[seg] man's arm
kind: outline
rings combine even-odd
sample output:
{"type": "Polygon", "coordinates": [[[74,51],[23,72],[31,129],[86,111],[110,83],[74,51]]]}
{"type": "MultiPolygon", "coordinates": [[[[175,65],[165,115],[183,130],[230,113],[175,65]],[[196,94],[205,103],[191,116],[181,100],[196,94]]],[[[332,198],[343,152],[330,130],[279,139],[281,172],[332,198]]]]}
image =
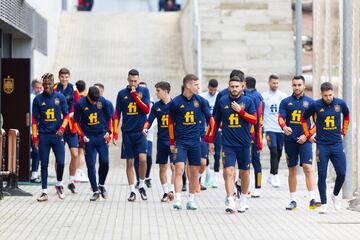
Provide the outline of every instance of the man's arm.
{"type": "Polygon", "coordinates": [[[307,119],[311,117],[312,115],[314,118],[315,112],[315,103],[311,103],[313,104],[310,104],[308,109],[305,109],[305,110],[301,117],[301,123],[303,128],[304,134],[307,138],[308,139],[310,139],[313,134],[316,132],[313,130],[317,128],[310,129],[307,123],[307,119]]]}
{"type": "Polygon", "coordinates": [[[346,103],[344,102],[343,101],[342,108],[343,118],[342,135],[345,136],[347,132],[350,122],[350,112],[348,107],[346,103]]]}
{"type": "Polygon", "coordinates": [[[146,114],[148,114],[150,110],[150,100],[149,93],[148,89],[145,89],[143,97],[144,99],[144,101],[141,100],[136,90],[132,90],[131,93],[131,95],[138,107],[146,114]]]}

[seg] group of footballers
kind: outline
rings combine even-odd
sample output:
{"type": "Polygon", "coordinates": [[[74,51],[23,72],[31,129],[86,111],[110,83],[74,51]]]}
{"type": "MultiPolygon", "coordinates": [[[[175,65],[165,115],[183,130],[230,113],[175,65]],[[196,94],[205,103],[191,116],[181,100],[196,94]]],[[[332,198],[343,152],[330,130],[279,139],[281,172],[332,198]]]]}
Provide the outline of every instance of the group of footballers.
{"type": "MultiPolygon", "coordinates": [[[[305,94],[305,80],[303,76],[293,76],[292,83],[293,95],[287,96],[278,90],[279,77],[273,74],[268,78],[269,90],[261,95],[256,89],[256,78],[246,77],[241,70],[233,70],[230,75],[227,88],[217,93],[218,82],[214,79],[209,81],[208,92],[199,94],[199,78],[192,74],[188,74],[183,78],[182,91],[178,96],[170,98],[171,85],[164,81],[156,83],[155,88],[158,101],[151,106],[149,89],[140,85],[139,71],[132,69],[128,72],[128,85],[118,92],[115,109],[110,101],[103,97],[103,86],[99,84],[89,87],[87,94],[83,96],[69,83],[62,79],[70,79],[70,71],[63,67],[59,72],[60,83],[54,84],[54,74],[47,73],[42,76],[43,92],[34,98],[32,108],[32,141],[40,156],[42,193],[37,201],[48,201],[47,183],[49,155],[51,148],[55,154],[57,182],[55,188],[59,198],[64,199],[63,177],[65,157],[65,141],[71,149],[79,147],[84,149],[88,176],[93,193],[89,201],[95,201],[100,197],[109,198],[105,183],[109,168],[109,154],[108,145],[112,139],[115,146],[119,137],[119,125],[121,125],[121,158],[126,159],[126,171],[129,187],[128,201],[132,202],[136,200],[136,186],[142,200],[147,200],[145,185],[145,178],[147,174],[147,153],[148,149],[146,137],[155,119],[157,123],[156,162],[159,166],[159,175],[163,191],[162,202],[173,201],[173,209],[183,209],[181,194],[184,187],[184,174],[189,181],[189,192],[186,209],[196,210],[195,195],[201,190],[201,176],[209,172],[208,152],[214,155],[214,187],[218,186],[220,158],[223,164],[223,174],[226,192],[225,209],[226,213],[245,212],[248,208],[247,200],[249,196],[260,198],[262,173],[260,155],[262,148],[262,137],[264,131],[270,152],[270,173],[268,181],[273,187],[280,187],[278,168],[284,144],[289,174],[290,203],[285,209],[292,210],[297,209],[296,194],[297,176],[297,165],[303,166],[309,197],[309,208],[314,209],[318,207],[320,213],[327,213],[326,183],[328,160],[332,160],[336,173],[335,189],[331,195],[335,209],[340,209],[339,193],[345,179],[346,163],[342,140],[346,133],[350,120],[349,109],[344,101],[334,97],[333,85],[327,81],[321,85],[321,98],[315,101],[305,94]],[[318,171],[318,187],[322,203],[316,202],[315,197],[312,156],[312,143],[316,143],[316,156],[318,171]],[[254,169],[255,187],[250,194],[250,163],[254,169]],[[138,162],[138,183],[135,185],[134,166],[135,158],[138,162]],[[167,178],[169,165],[172,172],[170,190],[167,178]],[[99,161],[98,177],[96,171],[96,164],[97,154],[99,161]],[[240,199],[236,209],[236,196],[240,199]],[[235,172],[236,162],[240,173],[235,172]]],[[[68,186],[72,193],[76,193],[73,177],[76,168],[70,168],[70,182],[68,186]]],[[[73,163],[76,156],[70,149],[73,163]]]]}

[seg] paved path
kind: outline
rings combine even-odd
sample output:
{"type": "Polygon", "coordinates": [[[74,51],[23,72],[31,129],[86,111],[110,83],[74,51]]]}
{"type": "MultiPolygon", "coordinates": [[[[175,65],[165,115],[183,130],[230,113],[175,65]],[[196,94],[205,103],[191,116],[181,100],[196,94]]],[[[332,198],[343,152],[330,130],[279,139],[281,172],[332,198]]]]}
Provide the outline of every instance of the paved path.
{"type": "MultiPolygon", "coordinates": [[[[228,215],[224,213],[224,198],[225,194],[223,180],[218,189],[210,189],[202,192],[195,198],[200,208],[196,211],[172,210],[172,203],[161,203],[160,198],[162,194],[161,187],[157,174],[159,169],[155,166],[152,171],[153,188],[148,189],[149,201],[141,201],[139,195],[135,203],[127,202],[128,189],[124,166],[124,161],[119,159],[119,147],[111,147],[111,165],[107,184],[110,194],[110,199],[96,202],[90,202],[90,185],[86,183],[77,184],[80,193],[73,195],[67,190],[65,200],[59,200],[55,194],[53,187],[49,187],[49,201],[45,203],[36,203],[36,198],[40,193],[40,186],[20,186],[25,190],[33,193],[34,197],[7,197],[0,202],[0,239],[50,239],[187,239],[227,239],[231,238],[256,239],[337,239],[353,238],[359,233],[360,213],[346,210],[336,211],[332,209],[328,215],[321,215],[316,212],[307,209],[307,195],[303,178],[299,178],[299,185],[298,196],[299,210],[291,212],[285,211],[285,207],[288,203],[288,189],[286,185],[286,170],[280,170],[282,187],[277,190],[264,184],[262,198],[249,200],[250,209],[244,214],[228,215]]],[[[267,178],[268,170],[264,170],[263,180],[267,178]]],[[[348,204],[344,199],[343,205],[348,204]]],[[[69,178],[65,176],[65,183],[69,178]]],[[[182,199],[186,199],[185,192],[182,199]]]]}

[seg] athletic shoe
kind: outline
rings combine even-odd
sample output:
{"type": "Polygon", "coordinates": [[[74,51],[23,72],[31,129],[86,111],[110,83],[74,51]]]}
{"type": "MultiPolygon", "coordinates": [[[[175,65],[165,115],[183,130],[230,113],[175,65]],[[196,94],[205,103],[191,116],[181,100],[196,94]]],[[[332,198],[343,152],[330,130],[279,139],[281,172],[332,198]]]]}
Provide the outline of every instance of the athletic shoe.
{"type": "Polygon", "coordinates": [[[206,175],[205,181],[205,185],[209,187],[210,186],[212,186],[212,180],[211,175],[212,174],[208,173],[206,175]]]}
{"type": "Polygon", "coordinates": [[[328,212],[328,205],[327,204],[323,204],[318,208],[319,214],[327,214],[328,212]]]}
{"type": "Polygon", "coordinates": [[[272,185],[274,188],[279,188],[280,186],[280,179],[278,174],[275,174],[273,180],[274,178],[274,181],[272,185]]]}
{"type": "Polygon", "coordinates": [[[224,202],[226,207],[227,206],[229,205],[229,201],[227,196],[225,196],[224,202]]]}
{"type": "Polygon", "coordinates": [[[98,200],[100,195],[99,192],[94,192],[91,198],[90,197],[90,201],[97,201],[98,200]]]}
{"type": "Polygon", "coordinates": [[[130,202],[134,202],[136,200],[136,196],[135,192],[131,192],[129,197],[128,200],[130,202]]]}
{"type": "Polygon", "coordinates": [[[309,204],[309,209],[313,210],[321,206],[321,203],[320,202],[316,202],[316,200],[314,199],[312,199],[309,204]]]}
{"type": "Polygon", "coordinates": [[[139,191],[140,195],[142,199],[143,200],[147,200],[147,197],[146,192],[144,188],[140,188],[139,191]]]}
{"type": "Polygon", "coordinates": [[[99,187],[100,193],[103,199],[108,199],[108,193],[105,187],[104,186],[100,186],[99,184],[99,187]]]}
{"type": "Polygon", "coordinates": [[[145,185],[149,188],[151,188],[152,187],[151,180],[152,179],[145,179],[145,185]]]}
{"type": "Polygon", "coordinates": [[[246,204],[244,202],[240,201],[239,206],[238,204],[237,212],[240,213],[244,213],[246,210],[246,204]]]}
{"type": "Polygon", "coordinates": [[[290,204],[286,207],[286,211],[287,210],[291,211],[296,210],[297,206],[297,203],[295,201],[291,201],[290,204]]]}
{"type": "Polygon", "coordinates": [[[167,202],[169,198],[167,193],[164,193],[163,198],[162,196],[161,202],[167,202]]]}
{"type": "Polygon", "coordinates": [[[77,169],[76,172],[75,178],[75,182],[89,182],[89,180],[85,173],[82,169],[77,169]]]}
{"type": "Polygon", "coordinates": [[[197,207],[194,201],[188,201],[186,207],[187,210],[197,210],[197,207]]]}
{"type": "Polygon", "coordinates": [[[200,187],[201,191],[207,190],[206,186],[205,186],[201,184],[200,183],[200,187]]]}
{"type": "Polygon", "coordinates": [[[69,183],[68,186],[68,188],[71,192],[72,193],[74,194],[77,193],[75,188],[75,184],[73,183],[69,183]]]}
{"type": "Polygon", "coordinates": [[[182,208],[182,206],[181,201],[178,200],[174,202],[176,203],[173,204],[173,208],[179,210],[183,209],[182,208]]]}
{"type": "Polygon", "coordinates": [[[215,178],[213,181],[212,188],[218,188],[218,182],[215,178]]]}
{"type": "Polygon", "coordinates": [[[187,191],[187,188],[185,183],[182,188],[182,191],[185,192],[187,191]]]}
{"type": "Polygon", "coordinates": [[[48,201],[48,195],[46,193],[42,193],[40,196],[40,197],[37,198],[37,201],[40,202],[48,201]]]}
{"type": "Polygon", "coordinates": [[[139,189],[139,186],[140,182],[138,180],[135,186],[136,189],[139,189]]]}
{"type": "Polygon", "coordinates": [[[270,174],[267,179],[267,183],[271,185],[275,184],[274,183],[274,175],[272,174],[270,174]]]}
{"type": "Polygon", "coordinates": [[[168,193],[168,197],[169,201],[173,201],[175,196],[174,197],[174,193],[175,192],[171,191],[168,193]]]}
{"type": "Polygon", "coordinates": [[[235,205],[234,200],[230,201],[227,197],[226,200],[226,204],[227,202],[225,210],[226,213],[231,213],[229,214],[235,213],[235,205]]]}
{"type": "Polygon", "coordinates": [[[341,201],[340,196],[335,196],[332,192],[331,197],[331,198],[333,202],[335,210],[340,210],[341,208],[341,201]]]}
{"type": "Polygon", "coordinates": [[[63,200],[65,197],[63,186],[55,186],[56,192],[59,198],[59,199],[63,200]]]}
{"type": "Polygon", "coordinates": [[[255,188],[251,195],[252,198],[259,198],[261,195],[261,188],[255,188]]]}
{"type": "Polygon", "coordinates": [[[41,179],[39,178],[34,178],[29,180],[31,181],[29,182],[34,183],[38,183],[36,184],[41,183],[41,179]]]}

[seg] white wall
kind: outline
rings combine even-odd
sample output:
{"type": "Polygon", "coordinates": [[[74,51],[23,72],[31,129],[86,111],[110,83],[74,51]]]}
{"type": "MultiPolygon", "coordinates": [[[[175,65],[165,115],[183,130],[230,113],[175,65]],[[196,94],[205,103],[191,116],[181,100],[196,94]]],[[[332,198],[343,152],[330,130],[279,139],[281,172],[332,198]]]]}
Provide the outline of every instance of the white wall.
{"type": "Polygon", "coordinates": [[[47,38],[47,56],[35,49],[33,50],[32,67],[33,78],[40,78],[43,73],[50,71],[53,65],[55,56],[56,47],[57,39],[57,35],[59,20],[61,12],[61,0],[26,0],[26,2],[32,6],[37,12],[47,20],[47,29],[48,33],[47,38]]]}

